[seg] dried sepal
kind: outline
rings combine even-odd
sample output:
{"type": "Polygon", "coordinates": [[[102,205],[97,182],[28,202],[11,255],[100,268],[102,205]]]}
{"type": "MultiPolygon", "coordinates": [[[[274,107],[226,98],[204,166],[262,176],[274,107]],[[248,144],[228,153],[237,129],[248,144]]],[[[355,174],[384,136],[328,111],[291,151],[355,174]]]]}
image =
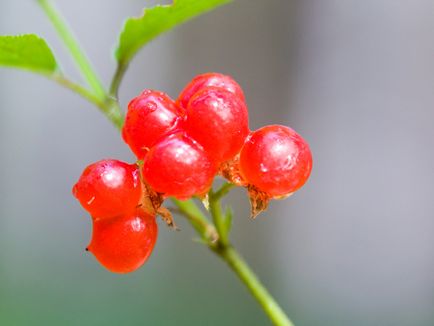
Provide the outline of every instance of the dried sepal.
{"type": "Polygon", "coordinates": [[[176,230],[180,230],[176,225],[172,214],[169,209],[166,208],[161,206],[161,207],[158,208],[157,213],[163,220],[166,224],[168,226],[176,230]]]}
{"type": "Polygon", "coordinates": [[[271,199],[272,199],[268,194],[257,189],[255,186],[250,185],[246,187],[248,192],[250,202],[251,206],[251,218],[254,219],[262,212],[266,210],[271,199]]]}
{"type": "Polygon", "coordinates": [[[166,225],[177,230],[178,230],[171,213],[168,209],[162,206],[164,199],[163,195],[154,191],[149,185],[142,180],[143,184],[143,189],[144,189],[142,197],[139,206],[146,212],[150,214],[158,215],[162,218],[166,225]]]}
{"type": "Polygon", "coordinates": [[[226,179],[231,183],[235,184],[237,186],[245,186],[246,182],[241,174],[240,169],[240,165],[239,161],[240,157],[238,153],[233,159],[225,162],[221,164],[219,171],[219,174],[226,179]]]}

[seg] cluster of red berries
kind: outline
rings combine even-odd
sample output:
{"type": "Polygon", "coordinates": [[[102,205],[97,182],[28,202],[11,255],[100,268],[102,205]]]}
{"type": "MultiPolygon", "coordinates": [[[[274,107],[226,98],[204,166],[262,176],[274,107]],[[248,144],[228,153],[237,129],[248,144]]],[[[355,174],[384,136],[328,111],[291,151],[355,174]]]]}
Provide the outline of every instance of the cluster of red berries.
{"type": "Polygon", "coordinates": [[[130,272],[141,266],[151,253],[157,238],[156,214],[164,198],[172,196],[182,200],[194,196],[205,197],[217,173],[224,176],[231,182],[248,188],[251,197],[260,196],[262,201],[287,196],[301,187],[309,176],[312,165],[312,157],[308,144],[293,130],[284,126],[272,125],[250,132],[248,125],[248,113],[242,88],[230,77],[215,72],[196,76],[180,94],[176,102],[164,93],[147,89],[130,102],[122,132],[123,138],[138,158],[137,163],[132,165],[114,160],[106,160],[95,163],[86,168],[73,190],[74,194],[93,218],[93,231],[91,243],[88,248],[105,267],[114,272],[130,272]],[[150,199],[151,205],[145,204],[150,199]]]}

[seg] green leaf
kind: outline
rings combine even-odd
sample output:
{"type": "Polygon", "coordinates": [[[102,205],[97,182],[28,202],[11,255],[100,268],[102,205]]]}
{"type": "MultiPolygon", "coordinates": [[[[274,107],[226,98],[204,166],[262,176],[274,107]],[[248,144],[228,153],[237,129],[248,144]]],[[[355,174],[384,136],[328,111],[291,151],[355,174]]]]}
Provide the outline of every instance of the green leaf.
{"type": "Polygon", "coordinates": [[[24,34],[26,35],[10,36],[0,36],[0,66],[6,66],[24,69],[44,74],[53,74],[58,70],[58,66],[52,52],[44,40],[36,35],[32,34],[24,34]]]}
{"type": "Polygon", "coordinates": [[[185,22],[190,19],[231,1],[232,0],[174,0],[173,5],[160,5],[149,9],[145,9],[142,16],[137,18],[129,18],[125,23],[119,39],[119,43],[116,48],[115,55],[120,65],[126,65],[141,47],[161,34],[185,22]]]}

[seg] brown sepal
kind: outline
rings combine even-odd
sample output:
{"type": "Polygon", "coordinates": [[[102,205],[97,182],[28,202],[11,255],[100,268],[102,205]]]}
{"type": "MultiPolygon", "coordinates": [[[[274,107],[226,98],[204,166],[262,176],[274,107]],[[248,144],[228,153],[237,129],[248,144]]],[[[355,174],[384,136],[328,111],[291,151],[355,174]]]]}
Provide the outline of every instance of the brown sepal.
{"type": "Polygon", "coordinates": [[[141,200],[140,205],[144,210],[150,214],[155,215],[159,215],[168,226],[177,230],[178,230],[174,222],[173,216],[170,211],[166,208],[162,206],[164,199],[163,195],[154,191],[151,187],[144,182],[142,182],[143,188],[143,195],[141,200]]]}
{"type": "Polygon", "coordinates": [[[268,194],[257,189],[257,188],[252,185],[249,185],[245,188],[247,188],[248,193],[251,206],[251,218],[256,218],[259,214],[267,209],[269,203],[271,198],[268,194]]]}
{"type": "Polygon", "coordinates": [[[240,171],[239,162],[239,154],[237,154],[233,159],[222,163],[219,169],[219,173],[222,177],[226,178],[229,182],[234,184],[238,186],[246,186],[246,182],[242,176],[240,171]]]}
{"type": "Polygon", "coordinates": [[[170,211],[166,208],[161,206],[161,207],[158,208],[157,213],[163,220],[166,224],[168,226],[176,230],[180,230],[176,225],[174,221],[174,219],[170,211]]]}

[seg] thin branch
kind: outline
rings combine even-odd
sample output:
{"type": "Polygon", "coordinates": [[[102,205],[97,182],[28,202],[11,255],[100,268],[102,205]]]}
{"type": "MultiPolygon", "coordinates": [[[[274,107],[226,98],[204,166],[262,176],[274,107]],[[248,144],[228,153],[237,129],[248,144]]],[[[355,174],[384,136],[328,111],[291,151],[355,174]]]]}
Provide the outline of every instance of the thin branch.
{"type": "Polygon", "coordinates": [[[92,67],[88,59],[63,18],[50,0],[37,0],[40,5],[50,20],[72,56],[75,62],[91,88],[92,92],[71,81],[62,75],[56,75],[52,77],[55,81],[68,88],[76,92],[97,106],[112,123],[120,130],[123,124],[124,118],[118,102],[107,94],[98,76],[92,67]]]}
{"type": "Polygon", "coordinates": [[[94,94],[84,87],[72,81],[66,77],[61,74],[56,74],[52,76],[46,76],[66,88],[68,88],[99,108],[102,113],[109,119],[119,131],[122,127],[124,119],[122,115],[119,115],[120,109],[116,101],[108,98],[103,101],[94,95],[94,94]]]}
{"type": "Polygon", "coordinates": [[[216,229],[208,220],[196,205],[191,200],[185,201],[181,201],[174,198],[170,198],[174,204],[178,209],[179,213],[189,220],[189,221],[198,234],[205,240],[207,244],[214,243],[218,240],[218,234],[216,229]]]}
{"type": "Polygon", "coordinates": [[[210,200],[210,210],[214,224],[213,226],[193,202],[189,201],[180,201],[173,199],[174,204],[178,207],[180,212],[189,220],[199,234],[203,236],[204,225],[214,228],[214,225],[218,234],[217,241],[208,241],[207,244],[210,250],[224,260],[246,286],[253,296],[259,303],[274,325],[279,326],[294,326],[283,310],[260,281],[244,260],[232,246],[229,241],[222,236],[224,232],[224,219],[221,208],[220,199],[223,193],[227,193],[231,187],[226,183],[216,192],[210,191],[209,202],[210,200]],[[198,216],[200,221],[200,228],[196,228],[193,217],[198,216]]]}
{"type": "Polygon", "coordinates": [[[228,245],[228,236],[226,228],[224,221],[221,207],[219,199],[215,198],[212,189],[209,193],[209,210],[211,214],[213,221],[219,235],[219,240],[220,238],[221,245],[226,246],[228,245]]]}
{"type": "Polygon", "coordinates": [[[100,100],[104,100],[106,97],[106,93],[102,84],[94,70],[89,60],[82,50],[80,45],[72,33],[69,27],[66,23],[64,19],[54,5],[50,0],[38,0],[38,2],[45,13],[50,20],[72,56],[75,62],[85,78],[87,82],[95,94],[100,100]]]}
{"type": "Polygon", "coordinates": [[[212,194],[215,200],[218,200],[225,196],[235,185],[233,183],[225,182],[217,191],[212,194]]]}
{"type": "Polygon", "coordinates": [[[56,74],[52,76],[46,76],[49,78],[53,80],[58,83],[64,87],[69,89],[78,94],[102,110],[104,109],[105,103],[106,102],[102,101],[91,92],[87,89],[81,85],[72,81],[63,75],[61,74],[56,74]]]}
{"type": "Polygon", "coordinates": [[[128,67],[128,64],[118,63],[116,70],[111,82],[109,92],[112,97],[117,98],[118,98],[118,93],[121,82],[128,67]]]}
{"type": "Polygon", "coordinates": [[[232,246],[228,245],[217,249],[213,251],[226,262],[239,278],[247,287],[250,292],[259,303],[274,325],[279,326],[294,326],[285,313],[279,305],[253,272],[244,260],[232,246]]]}

